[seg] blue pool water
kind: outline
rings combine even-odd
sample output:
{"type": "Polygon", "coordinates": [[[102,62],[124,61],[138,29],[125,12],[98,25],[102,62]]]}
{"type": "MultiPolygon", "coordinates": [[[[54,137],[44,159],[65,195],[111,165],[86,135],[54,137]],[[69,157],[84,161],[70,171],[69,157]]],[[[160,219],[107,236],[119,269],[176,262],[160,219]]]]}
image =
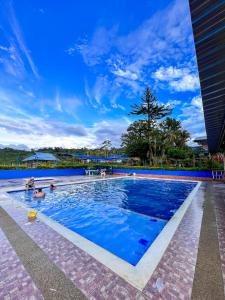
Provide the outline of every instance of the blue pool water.
{"type": "Polygon", "coordinates": [[[44,199],[33,199],[31,191],[10,192],[10,194],[18,200],[43,213],[68,228],[107,250],[133,265],[136,265],[141,258],[169,220],[174,214],[197,183],[189,182],[144,179],[136,178],[125,178],[123,179],[116,179],[60,186],[56,190],[52,191],[45,189],[46,195],[44,199]]]}

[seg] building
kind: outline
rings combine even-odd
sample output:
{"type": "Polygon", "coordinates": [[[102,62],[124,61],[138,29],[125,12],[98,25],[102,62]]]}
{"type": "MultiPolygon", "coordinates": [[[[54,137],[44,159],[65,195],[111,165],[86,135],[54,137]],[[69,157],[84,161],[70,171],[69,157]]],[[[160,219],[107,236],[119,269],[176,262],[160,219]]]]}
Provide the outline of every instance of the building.
{"type": "Polygon", "coordinates": [[[199,0],[189,0],[191,15],[194,37],[197,59],[200,80],[202,97],[208,143],[209,150],[212,154],[222,150],[225,151],[225,1],[217,0],[211,0],[207,1],[199,0]]]}
{"type": "Polygon", "coordinates": [[[205,136],[201,136],[203,137],[198,137],[194,139],[194,142],[198,144],[200,147],[206,151],[208,151],[208,146],[207,137],[205,136]]]}
{"type": "Polygon", "coordinates": [[[51,163],[49,164],[55,163],[59,161],[61,161],[53,155],[54,154],[41,152],[36,152],[36,153],[24,159],[23,162],[32,167],[36,167],[41,163],[47,163],[45,164],[51,163]]]}

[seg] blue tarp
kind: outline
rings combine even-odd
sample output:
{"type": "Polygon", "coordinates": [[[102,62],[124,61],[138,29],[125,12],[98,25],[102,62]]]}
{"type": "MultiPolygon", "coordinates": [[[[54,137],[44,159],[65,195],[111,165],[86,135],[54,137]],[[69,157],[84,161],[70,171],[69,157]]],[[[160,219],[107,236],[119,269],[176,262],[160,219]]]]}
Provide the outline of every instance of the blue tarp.
{"type": "Polygon", "coordinates": [[[113,156],[110,156],[107,158],[111,160],[112,159],[119,159],[123,160],[130,159],[128,157],[121,155],[111,155],[113,156]]]}
{"type": "Polygon", "coordinates": [[[36,152],[35,154],[23,160],[23,162],[32,161],[59,161],[59,159],[54,156],[54,155],[50,153],[36,152]]]}
{"type": "Polygon", "coordinates": [[[81,159],[84,159],[98,161],[109,161],[115,159],[119,159],[123,160],[124,159],[128,159],[128,157],[120,155],[113,155],[108,157],[94,156],[88,155],[74,154],[73,157],[81,159]]]}

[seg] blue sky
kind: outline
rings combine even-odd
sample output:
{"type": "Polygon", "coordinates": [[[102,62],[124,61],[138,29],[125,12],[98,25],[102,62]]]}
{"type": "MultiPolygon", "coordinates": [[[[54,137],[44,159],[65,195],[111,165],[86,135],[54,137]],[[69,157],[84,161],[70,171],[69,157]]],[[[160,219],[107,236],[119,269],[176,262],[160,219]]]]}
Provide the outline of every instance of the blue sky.
{"type": "Polygon", "coordinates": [[[115,146],[120,146],[120,137],[133,119],[129,116],[130,105],[138,101],[147,85],[151,86],[161,103],[169,104],[174,107],[173,116],[181,120],[184,127],[191,132],[192,137],[205,134],[204,123],[190,17],[187,0],[160,0],[156,1],[148,0],[137,1],[123,0],[76,0],[59,1],[43,0],[0,1],[0,143],[4,145],[25,145],[33,148],[45,146],[81,147],[96,147],[105,139],[110,138],[115,146]]]}

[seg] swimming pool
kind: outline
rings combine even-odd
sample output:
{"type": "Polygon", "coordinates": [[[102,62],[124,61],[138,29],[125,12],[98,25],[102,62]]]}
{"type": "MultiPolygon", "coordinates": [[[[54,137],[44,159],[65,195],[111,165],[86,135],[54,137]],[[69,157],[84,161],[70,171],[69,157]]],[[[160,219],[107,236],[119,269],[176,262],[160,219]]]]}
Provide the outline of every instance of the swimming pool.
{"type": "Polygon", "coordinates": [[[141,178],[128,178],[112,179],[60,186],[52,192],[45,188],[46,195],[45,199],[37,200],[32,198],[32,192],[21,191],[17,192],[10,192],[11,196],[20,201],[37,210],[71,230],[75,232],[110,252],[134,266],[138,265],[137,264],[171,218],[176,212],[196,185],[197,183],[193,182],[162,180],[153,180],[141,178]]]}

